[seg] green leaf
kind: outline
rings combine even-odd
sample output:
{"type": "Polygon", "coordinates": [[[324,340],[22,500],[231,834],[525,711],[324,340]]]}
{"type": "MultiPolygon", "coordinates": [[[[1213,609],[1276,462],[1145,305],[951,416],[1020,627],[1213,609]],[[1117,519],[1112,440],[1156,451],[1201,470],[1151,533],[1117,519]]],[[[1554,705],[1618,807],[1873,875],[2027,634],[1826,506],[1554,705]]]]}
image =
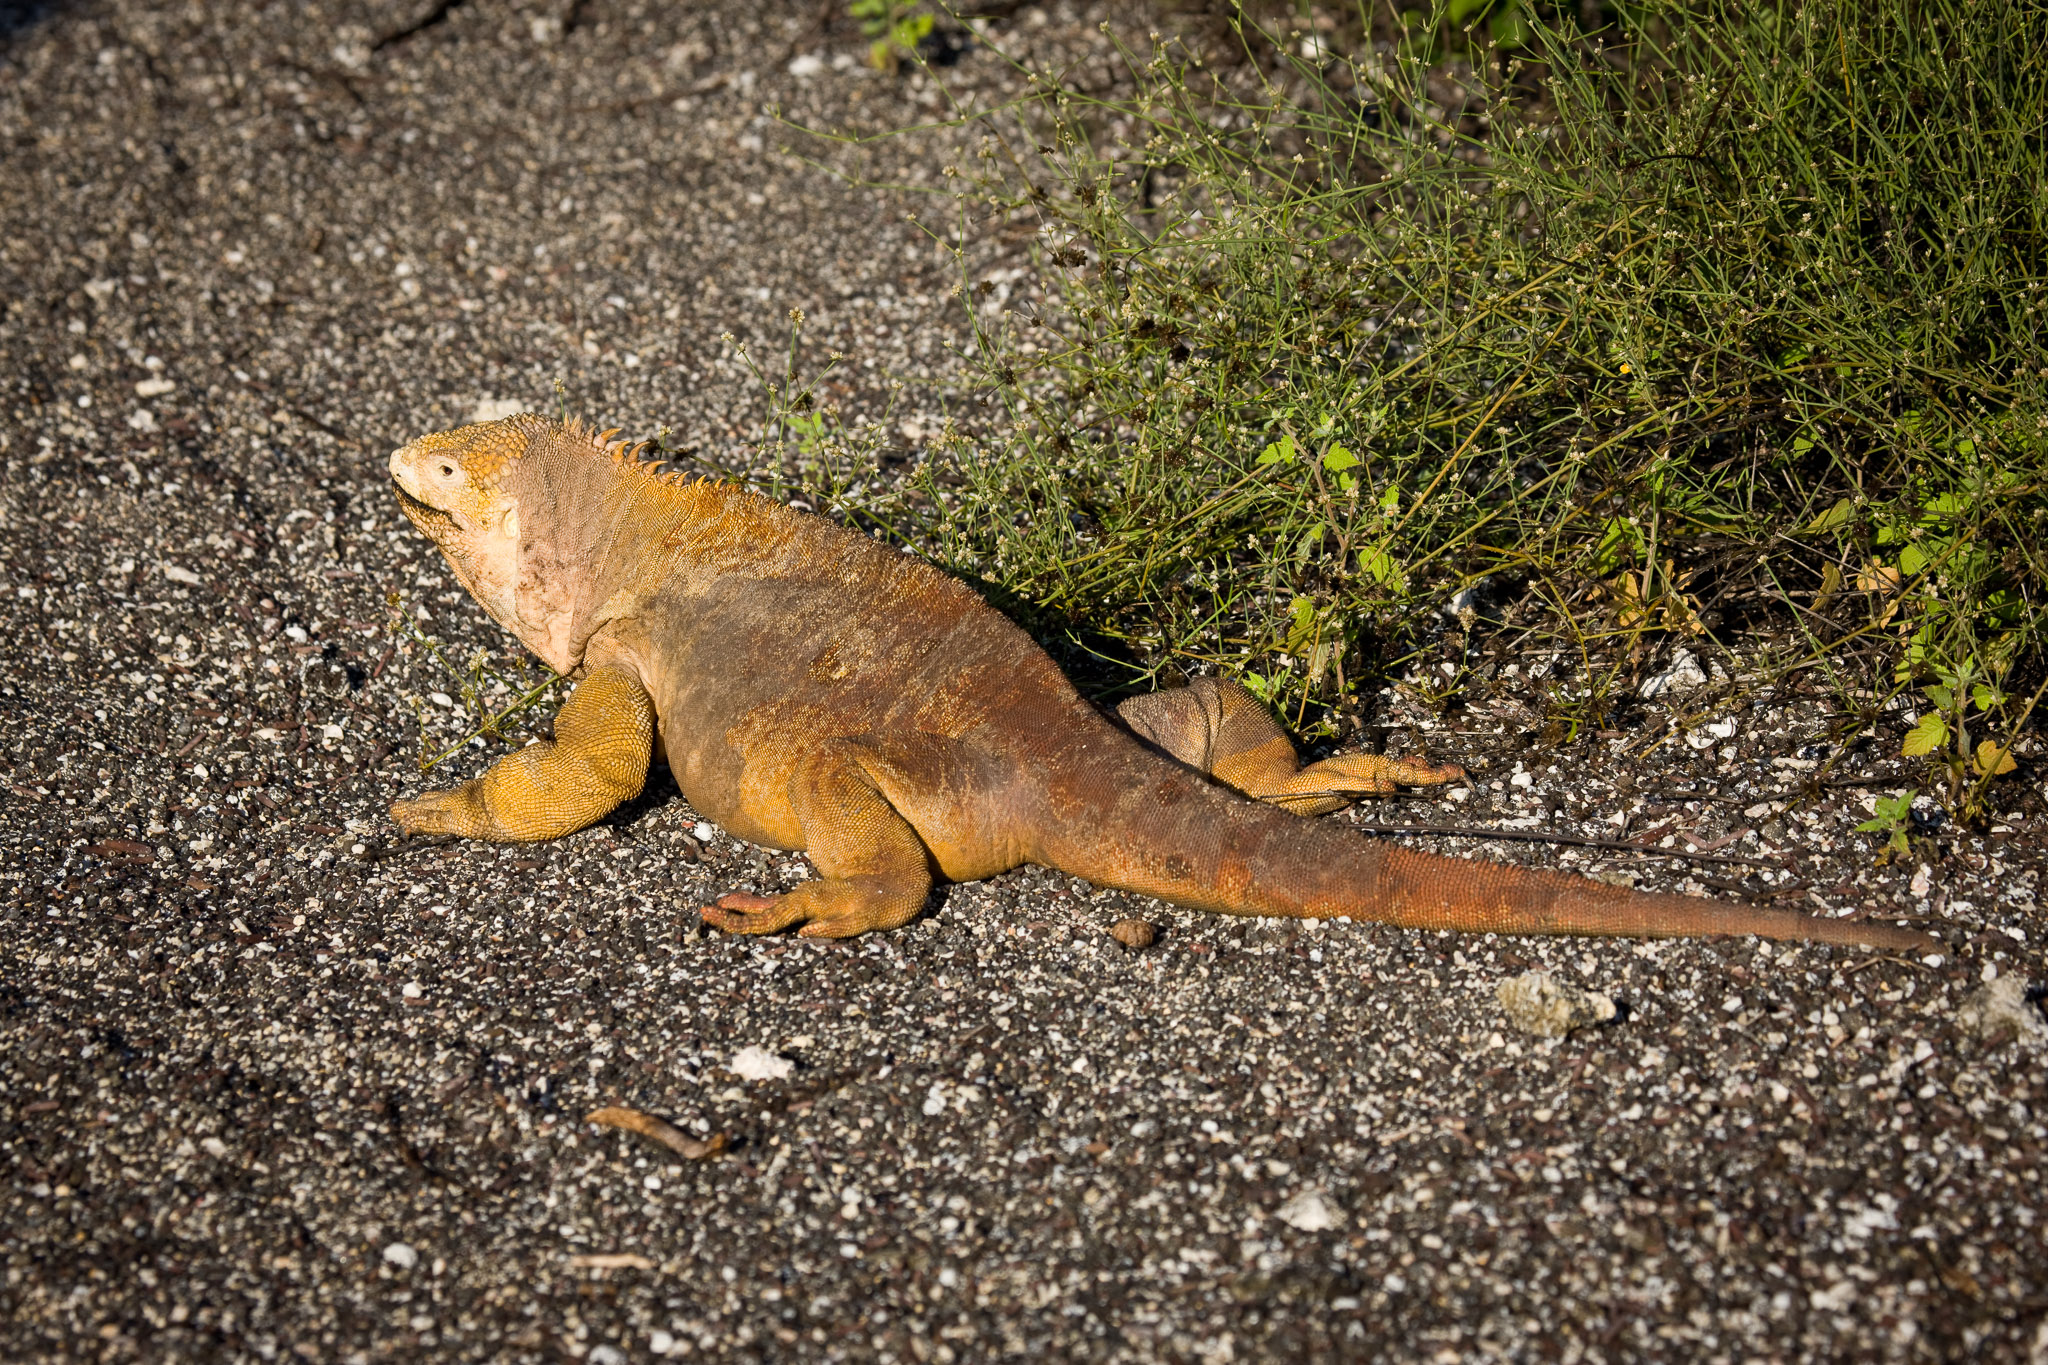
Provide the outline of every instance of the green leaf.
{"type": "Polygon", "coordinates": [[[1901,551],[1898,566],[1902,574],[1909,577],[1920,574],[1933,559],[1920,544],[1908,544],[1901,551]]]}
{"type": "Polygon", "coordinates": [[[1292,435],[1283,435],[1280,441],[1269,444],[1265,447],[1255,463],[1261,466],[1271,465],[1282,462],[1293,462],[1296,458],[1296,448],[1292,435]]]}
{"type": "Polygon", "coordinates": [[[1290,610],[1290,620],[1284,644],[1285,652],[1298,656],[1305,652],[1312,643],[1316,634],[1315,608],[1312,600],[1304,595],[1293,599],[1290,610]]]}
{"type": "Polygon", "coordinates": [[[1342,444],[1333,444],[1323,456],[1321,462],[1324,469],[1334,472],[1352,468],[1360,463],[1359,459],[1342,444]]]}
{"type": "Polygon", "coordinates": [[[1340,474],[1338,480],[1341,491],[1348,493],[1355,492],[1358,486],[1357,479],[1349,473],[1340,474]]]}
{"type": "Polygon", "coordinates": [[[1949,734],[1947,725],[1939,715],[1928,714],[1906,735],[1901,751],[1903,757],[1921,757],[1933,752],[1946,743],[1949,734]]]}
{"type": "Polygon", "coordinates": [[[1447,16],[1452,24],[1462,26],[1470,19],[1476,18],[1490,6],[1493,0],[1450,0],[1447,10],[1447,16]]]}
{"type": "Polygon", "coordinates": [[[1518,7],[1510,5],[1494,15],[1489,22],[1489,31],[1496,45],[1502,48],[1513,48],[1525,45],[1530,31],[1518,7]]]}
{"type": "Polygon", "coordinates": [[[1360,566],[1376,581],[1384,586],[1397,590],[1405,587],[1406,579],[1398,564],[1383,547],[1373,547],[1362,552],[1359,557],[1360,566]]]}
{"type": "Polygon", "coordinates": [[[1873,818],[1856,826],[1857,832],[1874,833],[1892,833],[1897,834],[1910,826],[1910,812],[1915,793],[1905,792],[1895,796],[1879,797],[1873,803],[1873,818]]]}
{"type": "Polygon", "coordinates": [[[1398,486],[1390,484],[1379,500],[1379,507],[1390,516],[1398,513],[1400,509],[1400,491],[1398,486]]]}
{"type": "Polygon", "coordinates": [[[1942,710],[1952,710],[1954,703],[1954,694],[1951,685],[1935,684],[1923,687],[1923,692],[1942,710]]]}
{"type": "Polygon", "coordinates": [[[1830,508],[1818,516],[1804,528],[1808,533],[1823,533],[1836,531],[1852,525],[1856,519],[1855,506],[1850,498],[1845,497],[1840,499],[1830,508]]]}
{"type": "Polygon", "coordinates": [[[1625,558],[1634,558],[1642,552],[1643,544],[1640,528],[1617,516],[1608,518],[1603,528],[1602,537],[1594,552],[1593,565],[1595,572],[1603,576],[1619,566],[1625,558]]]}

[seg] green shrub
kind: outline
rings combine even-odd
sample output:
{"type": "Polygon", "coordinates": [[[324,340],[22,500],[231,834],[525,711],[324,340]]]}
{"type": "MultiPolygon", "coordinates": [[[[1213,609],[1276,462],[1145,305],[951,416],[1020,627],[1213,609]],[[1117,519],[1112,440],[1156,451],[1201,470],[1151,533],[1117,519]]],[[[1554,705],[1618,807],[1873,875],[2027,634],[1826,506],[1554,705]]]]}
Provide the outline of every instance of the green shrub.
{"type": "Polygon", "coordinates": [[[1821,666],[1867,719],[1892,691],[1968,676],[1991,707],[1950,719],[2011,731],[2015,672],[2039,673],[2048,404],[2042,325],[2048,294],[2048,8],[1954,0],[1795,7],[1695,0],[1624,5],[1617,25],[1589,34],[1549,7],[1463,5],[1355,38],[1240,26],[1238,51],[1125,53],[1129,85],[1107,98],[1037,73],[1031,98],[983,116],[984,154],[953,178],[960,233],[994,216],[1033,223],[1042,306],[991,311],[965,279],[984,398],[1003,419],[929,451],[910,493],[853,499],[1053,636],[1106,661],[1097,686],[1146,686],[1177,670],[1238,674],[1300,724],[1365,680],[1392,674],[1443,698],[1467,688],[1488,607],[1441,615],[1453,591],[1487,577],[1519,603],[1512,620],[1564,632],[1584,662],[1551,698],[1568,730],[1604,717],[1654,632],[1742,644],[1768,667],[1821,666]]]}

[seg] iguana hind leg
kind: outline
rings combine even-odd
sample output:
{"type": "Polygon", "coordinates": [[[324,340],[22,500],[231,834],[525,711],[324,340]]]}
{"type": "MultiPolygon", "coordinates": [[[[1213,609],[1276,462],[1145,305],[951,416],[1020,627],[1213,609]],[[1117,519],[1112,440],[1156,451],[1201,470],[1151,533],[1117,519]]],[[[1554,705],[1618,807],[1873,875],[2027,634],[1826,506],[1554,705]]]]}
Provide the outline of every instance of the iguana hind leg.
{"type": "Polygon", "coordinates": [[[831,740],[803,762],[789,783],[790,802],[802,829],[805,848],[821,876],[777,897],[731,893],[700,912],[706,923],[732,933],[767,934],[801,923],[802,936],[839,938],[903,925],[920,911],[932,886],[930,855],[909,822],[891,804],[883,788],[895,774],[879,755],[859,740],[831,740]]]}
{"type": "Polygon", "coordinates": [[[497,842],[526,842],[555,838],[587,826],[642,790],[650,762],[654,724],[653,704],[638,679],[622,669],[601,667],[583,679],[556,717],[554,742],[541,741],[501,759],[481,776],[455,788],[393,803],[389,813],[407,834],[448,833],[497,842]]]}
{"type": "Polygon", "coordinates": [[[1369,754],[1344,755],[1302,766],[1290,740],[1257,698],[1235,680],[1202,678],[1185,687],[1132,697],[1118,707],[1119,716],[1136,734],[1173,757],[1246,794],[1303,815],[1319,815],[1341,808],[1357,795],[1393,792],[1398,784],[1431,785],[1453,781],[1465,775],[1459,766],[1369,754]]]}

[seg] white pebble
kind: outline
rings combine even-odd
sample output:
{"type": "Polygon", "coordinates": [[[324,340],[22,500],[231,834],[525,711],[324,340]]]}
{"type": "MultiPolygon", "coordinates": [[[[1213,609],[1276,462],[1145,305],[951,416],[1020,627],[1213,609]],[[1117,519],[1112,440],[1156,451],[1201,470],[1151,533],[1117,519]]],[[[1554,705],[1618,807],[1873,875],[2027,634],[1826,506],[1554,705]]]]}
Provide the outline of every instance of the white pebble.
{"type": "Polygon", "coordinates": [[[2002,975],[1973,991],[1957,1010],[1957,1023],[1966,1031],[1987,1042],[1998,1042],[2010,1038],[2032,1046],[2048,1044],[2048,1021],[2044,1021],[2040,1008],[2028,999],[2026,978],[2015,975],[2002,975]]]}
{"type": "Polygon", "coordinates": [[[779,1056],[760,1046],[749,1046],[736,1052],[729,1063],[729,1069],[743,1079],[752,1081],[785,1079],[793,1072],[793,1064],[789,1059],[779,1056]]]}
{"type": "Polygon", "coordinates": [[[1314,1232],[1334,1230],[1344,1226],[1346,1216],[1318,1190],[1308,1188],[1298,1193],[1281,1206],[1275,1216],[1282,1222],[1301,1231],[1314,1232]]]}
{"type": "Polygon", "coordinates": [[[1573,1029],[1614,1019],[1618,1010],[1608,995],[1585,990],[1569,982],[1560,981],[1547,972],[1531,971],[1501,983],[1497,995],[1512,1024],[1524,1032],[1545,1037],[1562,1037],[1573,1029]]]}

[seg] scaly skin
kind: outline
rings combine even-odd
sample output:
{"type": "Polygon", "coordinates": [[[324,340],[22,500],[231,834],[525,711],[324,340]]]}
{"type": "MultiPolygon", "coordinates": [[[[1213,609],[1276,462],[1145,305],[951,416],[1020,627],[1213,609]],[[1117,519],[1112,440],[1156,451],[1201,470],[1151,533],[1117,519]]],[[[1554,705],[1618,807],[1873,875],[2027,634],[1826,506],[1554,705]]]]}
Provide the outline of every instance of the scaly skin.
{"type": "Polygon", "coordinates": [[[1237,914],[1374,920],[1423,929],[1664,937],[1742,933],[1926,952],[1940,945],[1910,930],[1679,896],[1638,894],[1568,875],[1417,854],[1309,819],[1361,794],[1461,778],[1458,767],[1354,754],[1302,767],[1283,731],[1240,685],[1213,680],[1126,701],[1115,723],[1086,703],[1030,639],[958,582],[871,539],[732,487],[663,472],[605,433],[525,415],[422,437],[390,457],[401,505],[487,611],[558,671],[582,680],[558,717],[555,740],[505,757],[474,782],[392,805],[401,828],[501,841],[549,839],[589,824],[640,790],[652,759],[664,757],[691,806],[745,840],[808,853],[821,876],[782,896],[727,895],[702,915],[730,932],[840,937],[903,925],[923,906],[934,878],[980,879],[1029,861],[1187,906],[1237,914]]]}

